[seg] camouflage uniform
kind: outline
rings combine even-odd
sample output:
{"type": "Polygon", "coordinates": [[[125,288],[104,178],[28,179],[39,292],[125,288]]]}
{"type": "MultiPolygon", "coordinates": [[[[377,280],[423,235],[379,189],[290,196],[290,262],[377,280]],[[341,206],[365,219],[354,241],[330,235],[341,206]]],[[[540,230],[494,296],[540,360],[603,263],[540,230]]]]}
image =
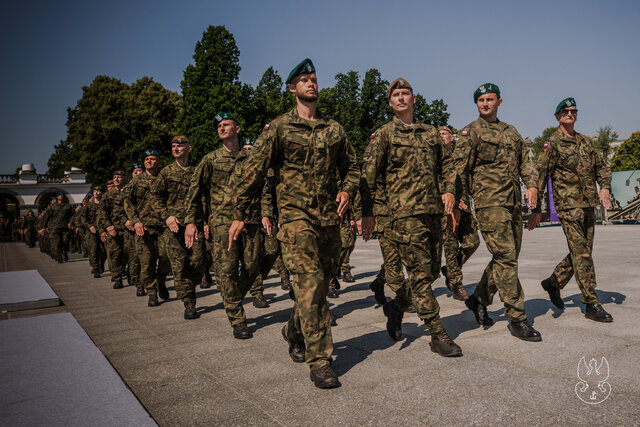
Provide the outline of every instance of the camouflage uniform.
{"type": "Polygon", "coordinates": [[[267,174],[267,178],[264,185],[260,201],[261,218],[269,218],[272,223],[272,236],[267,235],[267,231],[264,227],[260,228],[263,235],[263,244],[261,249],[260,266],[260,270],[249,291],[252,296],[262,295],[264,291],[263,280],[267,277],[269,272],[274,265],[280,251],[279,244],[275,235],[277,232],[277,223],[273,201],[274,183],[274,174],[271,168],[267,174]]]}
{"type": "Polygon", "coordinates": [[[232,220],[232,192],[235,184],[244,178],[244,164],[251,153],[248,149],[230,152],[223,146],[205,156],[197,167],[192,178],[186,201],[187,211],[185,224],[196,224],[204,220],[205,209],[209,212],[208,223],[213,243],[213,251],[212,255],[214,270],[218,286],[221,290],[226,313],[232,326],[246,322],[246,317],[242,302],[260,271],[260,260],[262,239],[259,197],[252,199],[252,207],[247,226],[242,235],[234,244],[230,252],[228,249],[228,233],[232,220]]]}
{"type": "Polygon", "coordinates": [[[587,137],[576,132],[574,137],[567,136],[559,129],[549,138],[545,149],[539,159],[538,165],[539,171],[538,188],[545,189],[548,178],[552,179],[553,200],[569,247],[569,253],[555,268],[552,275],[552,285],[562,290],[574,274],[582,295],[582,303],[587,304],[599,304],[596,292],[596,279],[592,255],[595,221],[594,207],[600,204],[596,181],[602,189],[611,189],[611,171],[602,158],[594,149],[591,140],[587,137]]]}
{"type": "Polygon", "coordinates": [[[109,256],[111,276],[111,281],[121,281],[126,263],[125,244],[125,229],[124,224],[127,219],[124,209],[123,200],[125,194],[122,189],[114,187],[104,195],[100,203],[99,215],[100,227],[100,232],[108,234],[105,244],[109,256]],[[116,235],[112,236],[106,229],[112,226],[115,228],[116,235]]]}
{"type": "Polygon", "coordinates": [[[291,342],[304,342],[306,347],[305,361],[313,371],[330,363],[333,346],[331,333],[329,309],[326,297],[329,289],[329,283],[336,270],[340,248],[339,219],[336,198],[339,191],[347,191],[352,201],[358,188],[359,173],[354,152],[341,125],[317,112],[317,120],[311,121],[299,117],[295,108],[268,124],[254,145],[252,157],[248,161],[245,178],[236,188],[235,220],[245,220],[252,195],[259,191],[269,168],[273,168],[277,183],[276,189],[280,228],[276,236],[281,244],[284,262],[288,270],[294,274],[293,289],[295,297],[294,307],[286,329],[286,334],[291,342]],[[336,178],[336,170],[340,174],[342,185],[340,189],[336,178]]]}
{"type": "Polygon", "coordinates": [[[35,224],[37,219],[35,215],[31,214],[31,215],[27,214],[24,219],[25,241],[29,248],[33,248],[35,246],[36,234],[35,224]]]}
{"type": "Polygon", "coordinates": [[[104,270],[104,264],[106,257],[104,247],[100,239],[100,234],[98,220],[98,215],[99,203],[95,203],[94,201],[89,201],[84,207],[82,211],[81,222],[86,231],[86,243],[89,254],[89,262],[93,272],[100,272],[104,270]],[[90,230],[91,227],[95,227],[97,233],[92,233],[90,230]]]}
{"type": "MultiPolygon", "coordinates": [[[[439,316],[439,306],[430,285],[438,276],[440,265],[441,219],[444,209],[441,198],[441,190],[455,195],[456,174],[449,151],[444,149],[444,143],[435,127],[419,123],[408,126],[395,116],[392,121],[379,128],[373,135],[365,156],[363,171],[369,193],[378,196],[377,184],[381,181],[388,198],[387,206],[392,219],[388,237],[398,245],[400,259],[409,274],[408,282],[418,316],[425,322],[432,336],[445,330],[439,316]]],[[[407,296],[407,291],[397,294],[392,307],[399,312],[404,312],[412,302],[407,296]]]]}
{"type": "MultiPolygon", "coordinates": [[[[204,239],[200,238],[194,241],[192,248],[186,249],[184,236],[185,226],[185,201],[195,167],[191,165],[184,167],[175,162],[163,168],[151,186],[150,195],[154,211],[158,212],[165,226],[163,236],[174,277],[174,287],[177,293],[177,297],[184,302],[195,301],[196,297],[195,290],[195,285],[199,283],[202,277],[204,265],[205,249],[204,239]],[[179,223],[179,229],[177,233],[172,232],[166,224],[166,220],[173,215],[179,223]]],[[[202,229],[201,222],[198,228],[202,229]]]]}
{"type": "MultiPolygon", "coordinates": [[[[460,218],[458,223],[454,232],[450,231],[448,226],[449,216],[445,214],[442,218],[443,247],[446,262],[447,278],[452,290],[463,286],[463,280],[462,267],[478,248],[480,243],[476,220],[470,206],[471,206],[467,193],[464,188],[460,185],[460,180],[457,180],[457,193],[461,200],[467,205],[467,209],[460,209],[460,218]]],[[[455,149],[455,141],[444,145],[453,156],[455,149]]],[[[455,207],[459,209],[458,204],[455,207]]]]}
{"type": "MultiPolygon", "coordinates": [[[[130,230],[125,226],[124,233],[124,249],[126,260],[128,267],[129,280],[131,284],[137,287],[137,289],[145,289],[140,279],[140,263],[136,246],[136,234],[134,230],[130,230]]],[[[115,200],[118,209],[122,209],[125,213],[125,224],[128,219],[124,207],[124,201],[131,190],[131,183],[129,182],[122,188],[122,197],[115,200]]]]}
{"type": "Polygon", "coordinates": [[[514,127],[503,122],[490,123],[480,117],[463,129],[454,154],[456,165],[462,184],[473,197],[478,225],[488,249],[493,256],[474,292],[475,297],[484,306],[490,305],[496,292],[504,303],[506,316],[515,323],[526,320],[524,309],[524,294],[518,278],[518,258],[522,241],[522,222],[520,177],[528,188],[537,187],[538,175],[532,158],[530,149],[526,147],[522,138],[514,127]]]}
{"type": "Polygon", "coordinates": [[[163,283],[170,270],[170,263],[166,254],[165,245],[160,241],[163,230],[163,221],[151,202],[150,193],[150,188],[156,178],[146,172],[132,178],[130,190],[125,193],[124,204],[125,211],[132,225],[141,222],[145,228],[143,236],[136,236],[136,248],[141,268],[141,282],[150,297],[157,295],[158,284],[163,283]]]}
{"type": "Polygon", "coordinates": [[[360,199],[359,192],[357,192],[354,200],[342,220],[340,229],[341,241],[341,248],[339,260],[339,264],[342,274],[350,272],[350,266],[349,262],[351,253],[354,251],[357,235],[355,225],[351,225],[351,221],[355,221],[360,219],[360,199]]]}
{"type": "Polygon", "coordinates": [[[52,256],[61,262],[68,252],[69,236],[69,230],[68,225],[73,214],[73,209],[69,203],[56,203],[48,208],[44,216],[44,228],[47,228],[51,238],[51,244],[52,256]]]}

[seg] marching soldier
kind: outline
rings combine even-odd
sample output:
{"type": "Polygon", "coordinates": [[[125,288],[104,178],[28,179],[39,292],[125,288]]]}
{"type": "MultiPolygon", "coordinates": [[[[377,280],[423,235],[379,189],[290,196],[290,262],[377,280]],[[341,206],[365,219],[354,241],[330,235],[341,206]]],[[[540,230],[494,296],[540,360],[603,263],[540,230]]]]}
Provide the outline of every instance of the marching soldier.
{"type": "MultiPolygon", "coordinates": [[[[559,124],[558,130],[544,143],[544,150],[539,159],[538,165],[539,171],[538,188],[544,188],[549,177],[552,178],[553,199],[561,225],[566,237],[570,252],[555,268],[551,276],[541,282],[543,289],[548,292],[551,302],[560,309],[565,308],[560,292],[574,275],[582,294],[582,303],[586,305],[585,317],[598,322],[613,322],[612,316],[603,309],[599,302],[596,292],[596,280],[592,254],[595,224],[595,207],[601,202],[605,209],[610,209],[611,171],[598,152],[594,148],[590,139],[574,130],[578,110],[574,98],[566,98],[557,105],[555,112],[555,117],[559,124]],[[598,194],[596,183],[601,187],[598,194]]],[[[532,229],[539,224],[541,216],[538,209],[530,218],[527,228],[532,229]]]]}
{"type": "Polygon", "coordinates": [[[113,289],[123,289],[122,278],[126,264],[124,241],[125,228],[124,224],[127,219],[122,200],[124,196],[123,188],[126,183],[126,174],[120,170],[113,172],[112,187],[103,198],[100,204],[99,218],[101,227],[101,232],[106,234],[106,240],[105,244],[110,261],[111,280],[114,282],[113,289]]]}
{"type": "Polygon", "coordinates": [[[524,308],[524,294],[518,278],[518,258],[522,241],[522,222],[520,178],[528,188],[525,195],[532,209],[536,207],[538,175],[530,152],[516,128],[497,119],[498,108],[502,102],[498,86],[487,82],[474,92],[474,98],[480,117],[463,129],[454,154],[458,173],[464,188],[468,190],[473,198],[478,225],[488,249],[493,256],[473,294],[465,302],[480,325],[489,326],[494,323],[487,313],[486,307],[492,303],[496,291],[505,305],[505,315],[511,320],[511,335],[527,341],[542,341],[541,335],[528,323],[524,308]]]}
{"type": "MultiPolygon", "coordinates": [[[[140,263],[136,246],[136,233],[133,225],[126,214],[124,207],[124,201],[131,189],[131,181],[123,187],[123,197],[116,199],[117,209],[121,209],[125,212],[124,233],[124,245],[128,268],[128,278],[129,284],[136,287],[136,296],[146,296],[146,292],[140,278],[140,263]]],[[[132,179],[144,172],[144,164],[141,162],[134,162],[131,169],[132,179]]]]}
{"type": "Polygon", "coordinates": [[[104,263],[106,258],[106,254],[102,243],[100,237],[98,222],[98,215],[99,205],[103,194],[104,188],[98,185],[94,185],[92,190],[93,194],[91,198],[82,211],[81,222],[86,231],[86,243],[89,254],[89,260],[94,278],[99,278],[104,271],[104,263]]]}

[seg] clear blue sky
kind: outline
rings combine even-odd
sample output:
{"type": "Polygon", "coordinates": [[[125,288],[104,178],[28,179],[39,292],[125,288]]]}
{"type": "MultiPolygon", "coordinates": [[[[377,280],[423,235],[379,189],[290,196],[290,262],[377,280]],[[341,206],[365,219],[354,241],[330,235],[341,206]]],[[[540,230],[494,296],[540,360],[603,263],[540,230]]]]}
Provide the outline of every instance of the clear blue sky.
{"type": "Polygon", "coordinates": [[[3,3],[1,22],[0,81],[2,85],[0,173],[13,173],[22,163],[33,162],[42,174],[54,145],[66,136],[66,108],[73,107],[81,95],[81,87],[90,84],[96,75],[105,74],[130,83],[145,75],[178,92],[184,69],[192,60],[193,48],[208,25],[224,25],[234,34],[240,52],[241,80],[254,86],[268,67],[273,66],[283,77],[306,55],[314,60],[321,87],[333,85],[335,73],[357,70],[362,77],[369,68],[377,68],[388,81],[402,75],[429,100],[441,97],[448,105],[451,125],[460,128],[478,116],[471,96],[477,86],[488,81],[499,84],[504,101],[498,117],[516,126],[523,136],[539,136],[544,128],[556,124],[552,114],[558,101],[570,95],[576,98],[580,112],[578,131],[589,135],[608,123],[622,135],[640,128],[640,1],[622,1],[358,1],[354,0],[307,2],[297,1],[62,1],[9,0],[3,3]]]}

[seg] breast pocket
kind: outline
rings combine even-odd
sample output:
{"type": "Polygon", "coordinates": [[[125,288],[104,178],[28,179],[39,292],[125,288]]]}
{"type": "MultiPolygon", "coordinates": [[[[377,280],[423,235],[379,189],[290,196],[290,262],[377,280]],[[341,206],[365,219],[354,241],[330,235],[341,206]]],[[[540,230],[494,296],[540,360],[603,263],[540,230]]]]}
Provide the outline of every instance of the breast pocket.
{"type": "Polygon", "coordinates": [[[481,141],[478,147],[477,156],[481,163],[491,163],[495,161],[498,153],[499,145],[499,135],[489,134],[482,134],[481,141]]]}
{"type": "Polygon", "coordinates": [[[394,136],[392,142],[391,161],[403,164],[408,162],[415,155],[416,149],[409,138],[406,138],[394,136]]]}
{"type": "Polygon", "coordinates": [[[310,145],[309,141],[300,135],[290,134],[286,137],[287,143],[285,154],[287,161],[292,164],[304,165],[308,154],[310,145]]]}
{"type": "Polygon", "coordinates": [[[213,177],[212,177],[214,181],[227,183],[229,178],[230,173],[233,167],[233,163],[221,160],[219,161],[214,161],[213,170],[213,177]]]}

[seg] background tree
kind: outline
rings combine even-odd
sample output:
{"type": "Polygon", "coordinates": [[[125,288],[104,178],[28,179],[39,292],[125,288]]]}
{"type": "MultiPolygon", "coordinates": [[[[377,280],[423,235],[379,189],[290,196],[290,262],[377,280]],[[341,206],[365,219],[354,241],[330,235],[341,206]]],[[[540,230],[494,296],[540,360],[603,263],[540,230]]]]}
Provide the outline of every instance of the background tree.
{"type": "Polygon", "coordinates": [[[128,169],[135,161],[139,161],[142,151],[146,148],[155,148],[168,159],[170,151],[169,142],[176,131],[173,126],[180,107],[180,97],[177,93],[169,91],[147,76],[129,86],[117,79],[106,76],[97,76],[90,86],[83,87],[83,95],[74,108],[67,109],[67,137],[54,147],[54,152],[48,160],[48,173],[59,175],[73,166],[81,167],[87,174],[88,182],[102,184],[111,177],[112,172],[117,169],[128,169]]]}
{"type": "Polygon", "coordinates": [[[600,152],[604,159],[608,163],[609,161],[609,156],[612,151],[611,143],[618,139],[618,134],[612,130],[612,126],[608,125],[599,128],[597,135],[594,141],[594,148],[600,152]]]}
{"type": "Polygon", "coordinates": [[[640,132],[635,132],[618,147],[612,159],[611,166],[611,170],[614,172],[640,169],[640,132]]]}
{"type": "Polygon", "coordinates": [[[450,114],[446,112],[447,106],[442,99],[436,99],[429,104],[421,94],[416,94],[416,99],[414,109],[414,118],[419,121],[435,126],[442,126],[447,125],[450,114]]]}
{"type": "Polygon", "coordinates": [[[242,128],[250,128],[252,124],[247,124],[243,118],[251,115],[250,101],[253,94],[252,88],[239,82],[238,77],[241,68],[239,64],[239,52],[233,35],[223,26],[209,26],[204,32],[201,40],[196,43],[193,57],[194,63],[186,67],[181,85],[183,100],[183,107],[176,122],[179,133],[186,135],[193,143],[192,159],[197,162],[205,154],[220,146],[220,142],[212,123],[214,115],[221,111],[229,112],[238,118],[242,128]]]}
{"type": "Polygon", "coordinates": [[[541,136],[535,137],[533,142],[532,147],[534,151],[535,158],[537,159],[540,154],[543,150],[544,144],[558,128],[557,126],[553,126],[545,129],[544,130],[541,136]]]}
{"type": "Polygon", "coordinates": [[[280,115],[292,109],[295,105],[295,98],[284,85],[282,79],[273,67],[269,67],[264,74],[253,92],[253,98],[251,104],[252,109],[246,127],[243,131],[244,137],[257,138],[265,125],[280,115]]]}

